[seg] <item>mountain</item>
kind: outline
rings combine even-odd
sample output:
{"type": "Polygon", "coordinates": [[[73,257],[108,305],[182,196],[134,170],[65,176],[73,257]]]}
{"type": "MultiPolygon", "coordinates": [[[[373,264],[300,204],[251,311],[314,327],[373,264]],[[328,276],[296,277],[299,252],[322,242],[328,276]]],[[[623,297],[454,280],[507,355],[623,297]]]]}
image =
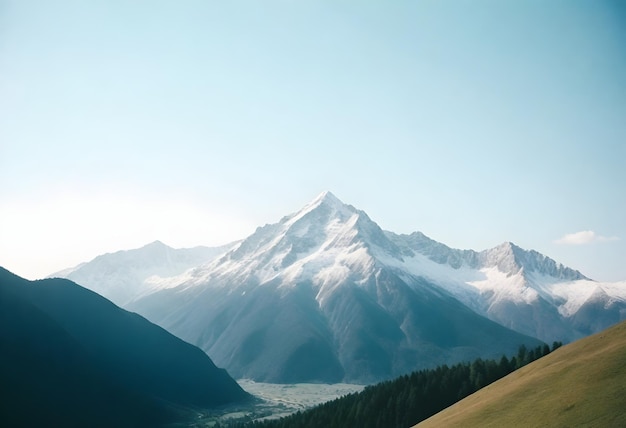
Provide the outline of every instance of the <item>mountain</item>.
{"type": "Polygon", "coordinates": [[[212,407],[245,400],[249,397],[224,370],[217,368],[201,350],[179,339],[138,315],[123,310],[104,298],[65,279],[47,279],[33,282],[22,279],[0,267],[0,386],[3,398],[0,402],[0,425],[5,426],[157,426],[175,420],[190,409],[212,407]]]}
{"type": "Polygon", "coordinates": [[[534,348],[541,342],[506,328],[474,312],[445,290],[425,277],[398,268],[410,250],[392,239],[362,211],[343,203],[327,191],[296,213],[285,217],[277,223],[258,228],[251,236],[214,261],[187,272],[176,287],[161,290],[131,302],[127,307],[138,312],[182,338],[200,347],[234,376],[269,382],[337,381],[368,382],[389,378],[419,368],[483,357],[498,358],[503,354],[513,354],[522,343],[534,348]]]}
{"type": "Polygon", "coordinates": [[[402,259],[385,257],[384,262],[401,272],[408,272],[422,277],[442,288],[476,312],[511,329],[540,339],[549,343],[555,341],[569,342],[602,330],[626,318],[626,282],[602,283],[591,280],[575,270],[569,268],[535,251],[527,251],[507,241],[498,247],[480,252],[452,249],[429,238],[418,232],[408,235],[397,235],[386,231],[390,240],[402,248],[402,259]]]}
{"type": "Polygon", "coordinates": [[[624,385],[626,385],[626,323],[622,322],[606,330],[563,347],[549,355],[538,360],[468,397],[417,425],[421,428],[446,426],[455,427],[551,426],[557,427],[578,426],[617,427],[626,425],[624,385]]]}
{"type": "Polygon", "coordinates": [[[57,277],[66,278],[94,291],[110,300],[116,304],[122,306],[142,295],[164,286],[162,279],[182,274],[189,269],[210,261],[228,250],[235,243],[217,247],[199,247],[180,249],[175,249],[168,246],[158,240],[141,248],[101,255],[89,262],[52,274],[50,278],[57,277]]]}
{"type": "MultiPolygon", "coordinates": [[[[482,251],[453,249],[418,232],[406,236],[383,230],[364,213],[326,191],[301,210],[262,227],[212,260],[174,276],[153,277],[124,307],[137,312],[206,351],[220,365],[227,368],[234,376],[276,381],[316,380],[333,381],[339,379],[368,382],[418,368],[478,357],[498,357],[503,353],[514,353],[525,337],[510,335],[510,330],[548,342],[569,342],[601,330],[626,318],[626,282],[600,283],[537,252],[525,250],[510,242],[482,251]],[[512,340],[490,339],[485,318],[507,328],[499,331],[512,340]]],[[[104,269],[99,278],[81,283],[94,290],[116,288],[116,281],[109,281],[104,269]]],[[[110,263],[111,272],[123,272],[129,269],[123,260],[110,263]]],[[[145,269],[144,277],[152,275],[151,269],[145,269]]]]}

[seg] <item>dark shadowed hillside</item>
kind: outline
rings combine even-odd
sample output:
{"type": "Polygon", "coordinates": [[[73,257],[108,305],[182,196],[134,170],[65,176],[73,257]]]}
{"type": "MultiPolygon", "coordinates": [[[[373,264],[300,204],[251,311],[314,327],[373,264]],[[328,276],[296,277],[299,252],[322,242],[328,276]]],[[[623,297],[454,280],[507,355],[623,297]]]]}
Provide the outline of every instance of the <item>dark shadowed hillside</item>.
{"type": "Polygon", "coordinates": [[[225,371],[217,368],[201,350],[175,337],[139,316],[122,310],[104,298],[69,281],[60,279],[29,282],[0,268],[0,371],[2,394],[1,426],[61,425],[66,426],[154,426],[179,418],[181,409],[210,407],[247,399],[247,395],[225,371]]]}

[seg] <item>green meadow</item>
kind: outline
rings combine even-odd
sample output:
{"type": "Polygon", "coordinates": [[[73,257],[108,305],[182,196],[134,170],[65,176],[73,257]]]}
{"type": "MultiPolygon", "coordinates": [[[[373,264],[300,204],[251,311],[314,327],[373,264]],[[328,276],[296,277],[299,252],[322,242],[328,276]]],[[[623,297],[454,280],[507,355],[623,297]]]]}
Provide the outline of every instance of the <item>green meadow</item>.
{"type": "Polygon", "coordinates": [[[626,427],[626,322],[622,322],[602,332],[567,345],[482,389],[417,425],[418,428],[441,427],[608,427],[626,427]]]}

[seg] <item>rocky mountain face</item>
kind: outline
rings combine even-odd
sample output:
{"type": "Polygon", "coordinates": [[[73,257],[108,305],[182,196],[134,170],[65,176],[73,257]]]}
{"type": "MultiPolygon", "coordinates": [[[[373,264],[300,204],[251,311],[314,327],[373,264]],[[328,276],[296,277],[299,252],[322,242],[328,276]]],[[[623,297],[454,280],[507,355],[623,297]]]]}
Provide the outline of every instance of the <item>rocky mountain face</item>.
{"type": "Polygon", "coordinates": [[[33,282],[21,279],[0,267],[0,375],[3,400],[0,420],[6,421],[6,426],[157,426],[177,420],[184,409],[207,408],[245,400],[250,398],[225,371],[216,367],[206,354],[196,347],[185,342],[136,314],[125,311],[104,298],[65,279],[47,279],[33,282]]]}
{"type": "Polygon", "coordinates": [[[510,242],[506,242],[494,248],[479,252],[453,249],[430,239],[418,232],[408,235],[397,235],[387,232],[390,239],[403,248],[403,260],[399,263],[395,260],[387,260],[388,264],[403,272],[411,272],[435,283],[476,312],[514,330],[540,339],[547,342],[558,341],[568,342],[602,330],[626,317],[626,282],[600,283],[589,279],[579,272],[563,265],[535,251],[526,251],[510,242]],[[583,316],[591,311],[595,317],[583,316]]]}
{"type": "Polygon", "coordinates": [[[129,309],[138,311],[182,338],[198,345],[236,376],[271,382],[334,381],[370,382],[394,376],[418,368],[486,356],[499,358],[504,353],[514,353],[520,344],[536,346],[537,340],[512,331],[477,314],[431,282],[421,277],[405,274],[381,261],[380,254],[401,262],[403,248],[395,243],[363,212],[343,203],[327,192],[295,214],[285,217],[278,223],[262,227],[237,247],[210,263],[196,269],[177,287],[151,294],[130,304],[129,309]]]}
{"type": "Polygon", "coordinates": [[[452,249],[417,232],[404,236],[383,230],[365,214],[326,191],[299,211],[263,227],[215,259],[176,276],[159,279],[161,284],[125,305],[207,352],[217,364],[227,368],[233,376],[275,382],[320,381],[368,382],[394,376],[411,370],[480,357],[498,358],[503,354],[514,354],[521,343],[536,347],[537,340],[566,342],[600,330],[626,317],[626,283],[599,283],[536,252],[524,250],[509,242],[482,252],[452,249]]]}

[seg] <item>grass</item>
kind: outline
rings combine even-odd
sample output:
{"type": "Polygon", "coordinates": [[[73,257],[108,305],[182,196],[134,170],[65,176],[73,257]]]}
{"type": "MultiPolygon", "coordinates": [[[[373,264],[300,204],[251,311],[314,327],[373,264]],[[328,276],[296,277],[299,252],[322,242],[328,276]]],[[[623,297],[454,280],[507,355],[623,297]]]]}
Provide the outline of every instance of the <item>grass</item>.
{"type": "Polygon", "coordinates": [[[418,428],[440,427],[626,427],[626,322],[622,322],[602,332],[565,346],[481,390],[417,425],[418,428]]]}

